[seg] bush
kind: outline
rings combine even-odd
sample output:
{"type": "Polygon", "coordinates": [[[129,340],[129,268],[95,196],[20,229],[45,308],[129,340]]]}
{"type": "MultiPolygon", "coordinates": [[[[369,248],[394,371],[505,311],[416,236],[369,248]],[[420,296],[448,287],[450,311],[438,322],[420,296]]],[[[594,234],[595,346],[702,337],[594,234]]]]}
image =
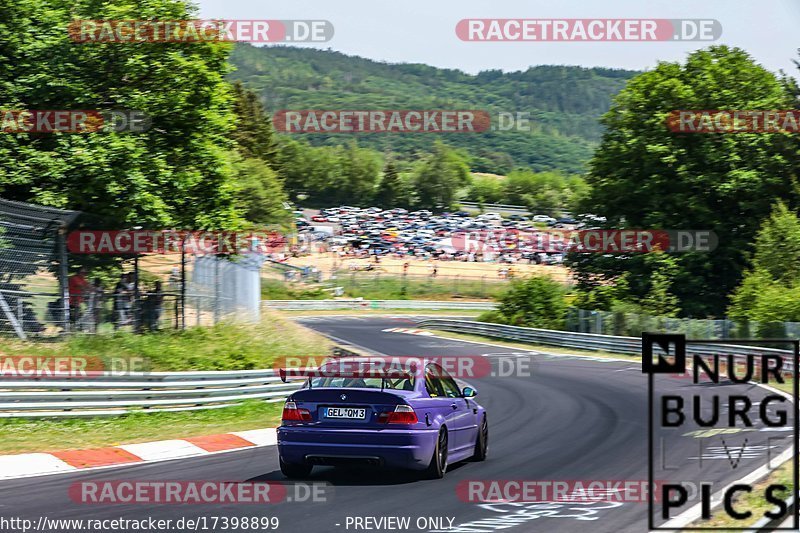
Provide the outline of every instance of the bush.
{"type": "Polygon", "coordinates": [[[552,329],[563,329],[565,325],[566,304],[563,286],[546,276],[534,276],[524,280],[512,282],[511,288],[500,297],[500,304],[497,311],[497,315],[483,314],[496,318],[490,321],[512,325],[552,329]]]}
{"type": "Polygon", "coordinates": [[[476,317],[476,321],[481,322],[486,322],[502,324],[508,324],[507,319],[497,310],[491,310],[480,314],[476,317]]]}

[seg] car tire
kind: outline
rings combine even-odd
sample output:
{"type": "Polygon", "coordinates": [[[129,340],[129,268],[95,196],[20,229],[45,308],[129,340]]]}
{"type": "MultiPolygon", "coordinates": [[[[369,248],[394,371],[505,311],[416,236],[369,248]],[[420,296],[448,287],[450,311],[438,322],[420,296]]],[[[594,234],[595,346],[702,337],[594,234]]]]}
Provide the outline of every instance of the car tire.
{"type": "Polygon", "coordinates": [[[447,470],[448,446],[448,436],[446,428],[441,428],[437,437],[437,440],[431,460],[428,467],[423,474],[426,479],[442,479],[447,470]]]}
{"type": "Polygon", "coordinates": [[[299,479],[308,477],[313,469],[313,466],[308,464],[299,464],[287,463],[280,459],[279,460],[281,472],[288,478],[293,479],[299,479]]]}
{"type": "Polygon", "coordinates": [[[486,460],[488,452],[488,424],[486,415],[484,415],[478,431],[478,435],[476,440],[475,451],[472,460],[478,462],[486,460]]]}

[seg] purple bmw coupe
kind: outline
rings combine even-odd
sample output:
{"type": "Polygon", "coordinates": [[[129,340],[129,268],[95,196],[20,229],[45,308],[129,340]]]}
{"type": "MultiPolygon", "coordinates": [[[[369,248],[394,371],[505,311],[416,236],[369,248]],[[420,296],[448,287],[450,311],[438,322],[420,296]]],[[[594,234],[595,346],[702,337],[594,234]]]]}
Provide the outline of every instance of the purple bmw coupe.
{"type": "MultiPolygon", "coordinates": [[[[468,459],[483,461],[487,457],[488,441],[488,424],[485,410],[474,399],[478,391],[468,386],[461,389],[453,378],[436,362],[422,358],[412,367],[394,362],[386,363],[390,358],[343,358],[324,364],[310,373],[304,387],[287,398],[278,432],[278,447],[281,471],[289,478],[301,478],[309,475],[314,465],[340,465],[363,464],[423,471],[425,478],[442,478],[449,464],[468,459]],[[358,372],[342,371],[343,365],[358,365],[358,372]]],[[[281,377],[286,381],[286,372],[281,370],[281,377]]]]}

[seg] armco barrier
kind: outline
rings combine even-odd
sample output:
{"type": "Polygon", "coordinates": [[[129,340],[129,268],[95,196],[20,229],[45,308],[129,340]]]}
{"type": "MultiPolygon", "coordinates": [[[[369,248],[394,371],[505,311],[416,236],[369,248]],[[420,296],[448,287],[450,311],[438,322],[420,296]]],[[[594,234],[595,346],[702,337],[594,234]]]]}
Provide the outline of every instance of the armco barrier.
{"type": "MultiPolygon", "coordinates": [[[[419,321],[417,326],[461,333],[467,333],[496,338],[557,347],[626,354],[641,354],[641,338],[603,335],[530,328],[471,321],[432,318],[419,321]]],[[[721,344],[702,344],[690,343],[686,350],[690,353],[701,355],[723,354],[731,354],[737,357],[744,357],[750,354],[773,354],[782,356],[784,360],[784,368],[789,372],[794,373],[792,351],[752,346],[721,344]]]]}
{"type": "MultiPolygon", "coordinates": [[[[107,372],[97,375],[78,376],[66,374],[26,379],[0,378],[0,418],[115,416],[134,412],[143,413],[185,411],[220,408],[237,405],[246,400],[280,401],[303,385],[304,379],[283,383],[277,372],[270,369],[264,370],[120,373],[107,372]]],[[[360,355],[358,351],[346,345],[334,346],[332,357],[348,357],[360,355]]]]}
{"type": "Polygon", "coordinates": [[[292,391],[297,390],[303,382],[282,383],[275,370],[245,370],[241,371],[201,372],[162,372],[129,374],[105,374],[96,376],[80,377],[69,375],[35,379],[8,379],[0,381],[0,418],[29,417],[109,416],[135,412],[145,413],[210,409],[236,405],[246,400],[280,401],[292,391]]]}
{"type": "Polygon", "coordinates": [[[495,308],[496,304],[492,302],[468,301],[435,301],[413,300],[374,300],[352,299],[338,299],[334,300],[262,300],[262,309],[291,310],[347,310],[370,309],[383,309],[387,310],[396,309],[431,310],[437,309],[450,310],[466,309],[475,310],[490,310],[495,308]]]}

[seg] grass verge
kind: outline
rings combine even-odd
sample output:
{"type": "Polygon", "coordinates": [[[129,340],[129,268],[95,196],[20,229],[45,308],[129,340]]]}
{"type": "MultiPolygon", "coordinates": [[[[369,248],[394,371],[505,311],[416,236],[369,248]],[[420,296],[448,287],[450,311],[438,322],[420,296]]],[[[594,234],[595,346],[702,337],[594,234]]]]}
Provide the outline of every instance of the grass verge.
{"type": "Polygon", "coordinates": [[[143,367],[150,371],[201,371],[243,370],[271,368],[273,361],[281,356],[322,356],[331,354],[333,343],[326,338],[276,313],[269,312],[259,324],[222,323],[209,327],[195,327],[184,330],[168,330],[138,335],[128,332],[94,335],[77,335],[63,342],[49,343],[39,343],[20,341],[6,341],[0,349],[0,355],[28,355],[62,357],[84,357],[102,360],[109,369],[112,359],[143,361],[143,367]]]}
{"type": "Polygon", "coordinates": [[[138,413],[114,417],[102,417],[74,419],[0,419],[0,454],[11,454],[78,449],[207,435],[252,429],[275,427],[279,424],[283,402],[269,403],[249,400],[240,405],[218,409],[177,413],[138,413]]]}
{"type": "MultiPolygon", "coordinates": [[[[333,343],[326,338],[293,322],[277,313],[267,313],[259,324],[221,323],[209,328],[191,328],[184,331],[164,331],[140,335],[124,332],[107,335],[81,335],[57,343],[38,343],[18,341],[3,342],[0,357],[13,355],[99,358],[109,369],[112,358],[130,361],[144,359],[144,369],[152,371],[229,370],[271,368],[274,360],[282,356],[323,356],[331,354],[333,343]]],[[[204,435],[277,426],[283,404],[252,401],[237,406],[201,411],[169,413],[148,413],[138,412],[116,417],[17,419],[0,419],[0,454],[4,454],[84,448],[204,435]]]]}
{"type": "Polygon", "coordinates": [[[778,484],[786,486],[788,490],[784,492],[776,492],[775,496],[784,499],[788,498],[794,488],[792,469],[793,460],[790,460],[776,469],[766,478],[754,486],[751,493],[740,493],[735,502],[736,507],[753,512],[753,518],[745,524],[730,517],[721,509],[717,510],[709,520],[700,520],[693,523],[691,527],[712,527],[721,531],[736,531],[721,529],[726,527],[739,528],[751,526],[761,519],[766,512],[776,507],[765,500],[764,491],[766,487],[772,484],[778,484]]]}
{"type": "MultiPolygon", "coordinates": [[[[388,275],[377,275],[373,277],[364,277],[354,276],[343,273],[337,279],[328,281],[333,286],[343,287],[345,297],[370,299],[399,300],[413,299],[426,300],[460,300],[466,298],[489,300],[497,297],[509,289],[509,282],[497,280],[442,278],[432,278],[428,277],[416,278],[388,275]]],[[[262,299],[331,299],[331,293],[316,285],[300,284],[289,284],[277,279],[262,278],[262,299]]]]}

